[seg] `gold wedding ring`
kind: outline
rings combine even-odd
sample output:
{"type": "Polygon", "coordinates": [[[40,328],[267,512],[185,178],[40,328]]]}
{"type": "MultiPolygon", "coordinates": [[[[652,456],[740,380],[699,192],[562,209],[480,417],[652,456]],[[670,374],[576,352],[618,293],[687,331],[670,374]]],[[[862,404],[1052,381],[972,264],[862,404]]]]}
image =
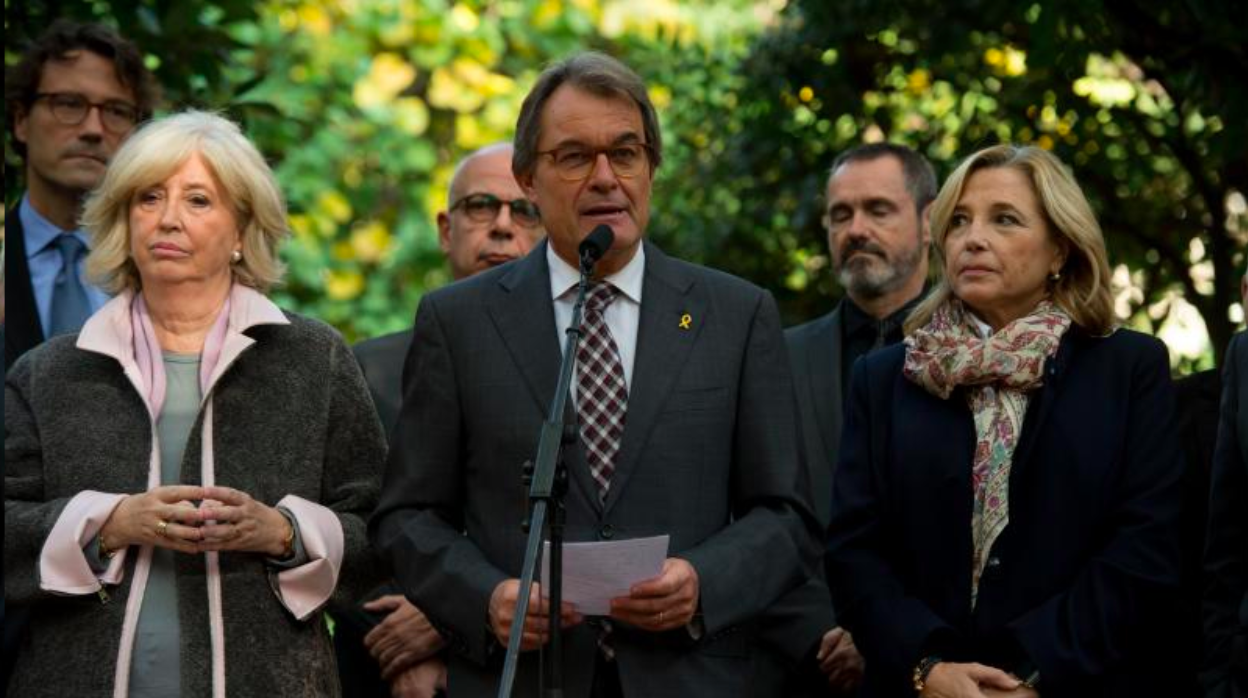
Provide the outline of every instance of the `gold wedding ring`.
{"type": "Polygon", "coordinates": [[[168,537],[168,530],[169,522],[165,520],[161,520],[156,526],[155,529],[158,536],[164,537],[168,537]]]}

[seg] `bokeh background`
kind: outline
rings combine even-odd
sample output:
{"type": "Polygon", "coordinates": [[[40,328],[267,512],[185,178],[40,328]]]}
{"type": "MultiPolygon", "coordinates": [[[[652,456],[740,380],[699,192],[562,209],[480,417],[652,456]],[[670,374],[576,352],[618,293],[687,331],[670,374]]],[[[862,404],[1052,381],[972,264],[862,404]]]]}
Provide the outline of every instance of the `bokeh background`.
{"type": "MultiPolygon", "coordinates": [[[[1069,163],[1097,209],[1109,242],[1119,314],[1125,324],[1159,335],[1169,344],[1177,373],[1211,367],[1245,314],[1237,298],[1248,238],[1248,26],[1235,0],[1055,0],[1035,3],[986,0],[462,0],[266,0],[88,0],[32,2],[5,0],[6,63],[56,16],[108,22],[141,46],[165,89],[164,111],[191,106],[221,110],[240,122],[274,166],[290,203],[292,237],[283,252],[291,270],[277,302],[333,323],[352,341],[409,326],[419,295],[448,281],[433,225],[455,161],[476,147],[511,137],[520,102],[544,64],[577,50],[598,49],[623,59],[646,79],[665,128],[665,161],[657,179],[650,236],[674,254],[736,273],[774,290],[788,324],[828,311],[838,297],[819,220],[826,169],[838,150],[881,138],[906,143],[929,155],[943,178],[969,152],[1003,140],[1040,145],[1069,163]]],[[[22,167],[6,139],[5,190],[9,205],[20,195],[22,167]]]]}

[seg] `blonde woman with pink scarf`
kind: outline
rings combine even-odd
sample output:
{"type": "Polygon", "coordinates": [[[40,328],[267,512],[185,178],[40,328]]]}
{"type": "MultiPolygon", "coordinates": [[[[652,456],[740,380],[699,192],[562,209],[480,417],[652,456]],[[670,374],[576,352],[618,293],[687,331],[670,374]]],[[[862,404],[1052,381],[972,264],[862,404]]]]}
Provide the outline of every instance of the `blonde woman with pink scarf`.
{"type": "Polygon", "coordinates": [[[33,696],[329,696],[339,692],[330,639],[319,609],[336,593],[350,599],[379,580],[365,537],[365,517],[375,504],[385,439],[358,367],[338,333],[319,322],[282,311],[264,295],[283,275],[276,248],[286,232],[284,203],[268,165],[233,123],[212,114],[191,111],[147,124],[121,148],[85,209],[84,224],[93,237],[88,271],[116,295],[75,334],[56,337],[22,357],[6,376],[4,589],[7,603],[28,606],[32,615],[8,695],[33,696]]]}

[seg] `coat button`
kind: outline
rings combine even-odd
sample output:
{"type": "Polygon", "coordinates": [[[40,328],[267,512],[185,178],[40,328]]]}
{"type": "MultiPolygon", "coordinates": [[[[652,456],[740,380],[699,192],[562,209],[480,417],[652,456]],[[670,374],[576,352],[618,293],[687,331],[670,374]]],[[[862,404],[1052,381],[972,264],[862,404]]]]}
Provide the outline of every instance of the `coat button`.
{"type": "Polygon", "coordinates": [[[1000,567],[1001,561],[999,557],[993,556],[986,561],[986,569],[995,569],[1000,567]]]}
{"type": "Polygon", "coordinates": [[[603,525],[600,529],[599,534],[600,538],[605,539],[609,539],[613,538],[614,534],[614,529],[612,525],[608,523],[603,525]]]}

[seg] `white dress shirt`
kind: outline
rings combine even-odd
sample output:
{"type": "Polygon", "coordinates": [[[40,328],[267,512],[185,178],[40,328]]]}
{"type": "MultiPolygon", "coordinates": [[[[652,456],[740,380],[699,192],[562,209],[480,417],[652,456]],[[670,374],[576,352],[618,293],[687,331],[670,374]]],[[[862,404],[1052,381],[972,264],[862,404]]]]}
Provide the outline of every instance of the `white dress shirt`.
{"type": "MultiPolygon", "coordinates": [[[[627,386],[631,392],[632,379],[639,323],[645,261],[643,245],[639,245],[633,258],[621,270],[603,279],[621,292],[604,312],[604,319],[618,348],[627,386]]],[[[557,255],[551,246],[547,244],[546,252],[550,275],[551,288],[559,347],[564,350],[566,329],[570,326],[580,272],[557,255]]],[[[576,381],[572,380],[572,396],[575,397],[576,381]]]]}

